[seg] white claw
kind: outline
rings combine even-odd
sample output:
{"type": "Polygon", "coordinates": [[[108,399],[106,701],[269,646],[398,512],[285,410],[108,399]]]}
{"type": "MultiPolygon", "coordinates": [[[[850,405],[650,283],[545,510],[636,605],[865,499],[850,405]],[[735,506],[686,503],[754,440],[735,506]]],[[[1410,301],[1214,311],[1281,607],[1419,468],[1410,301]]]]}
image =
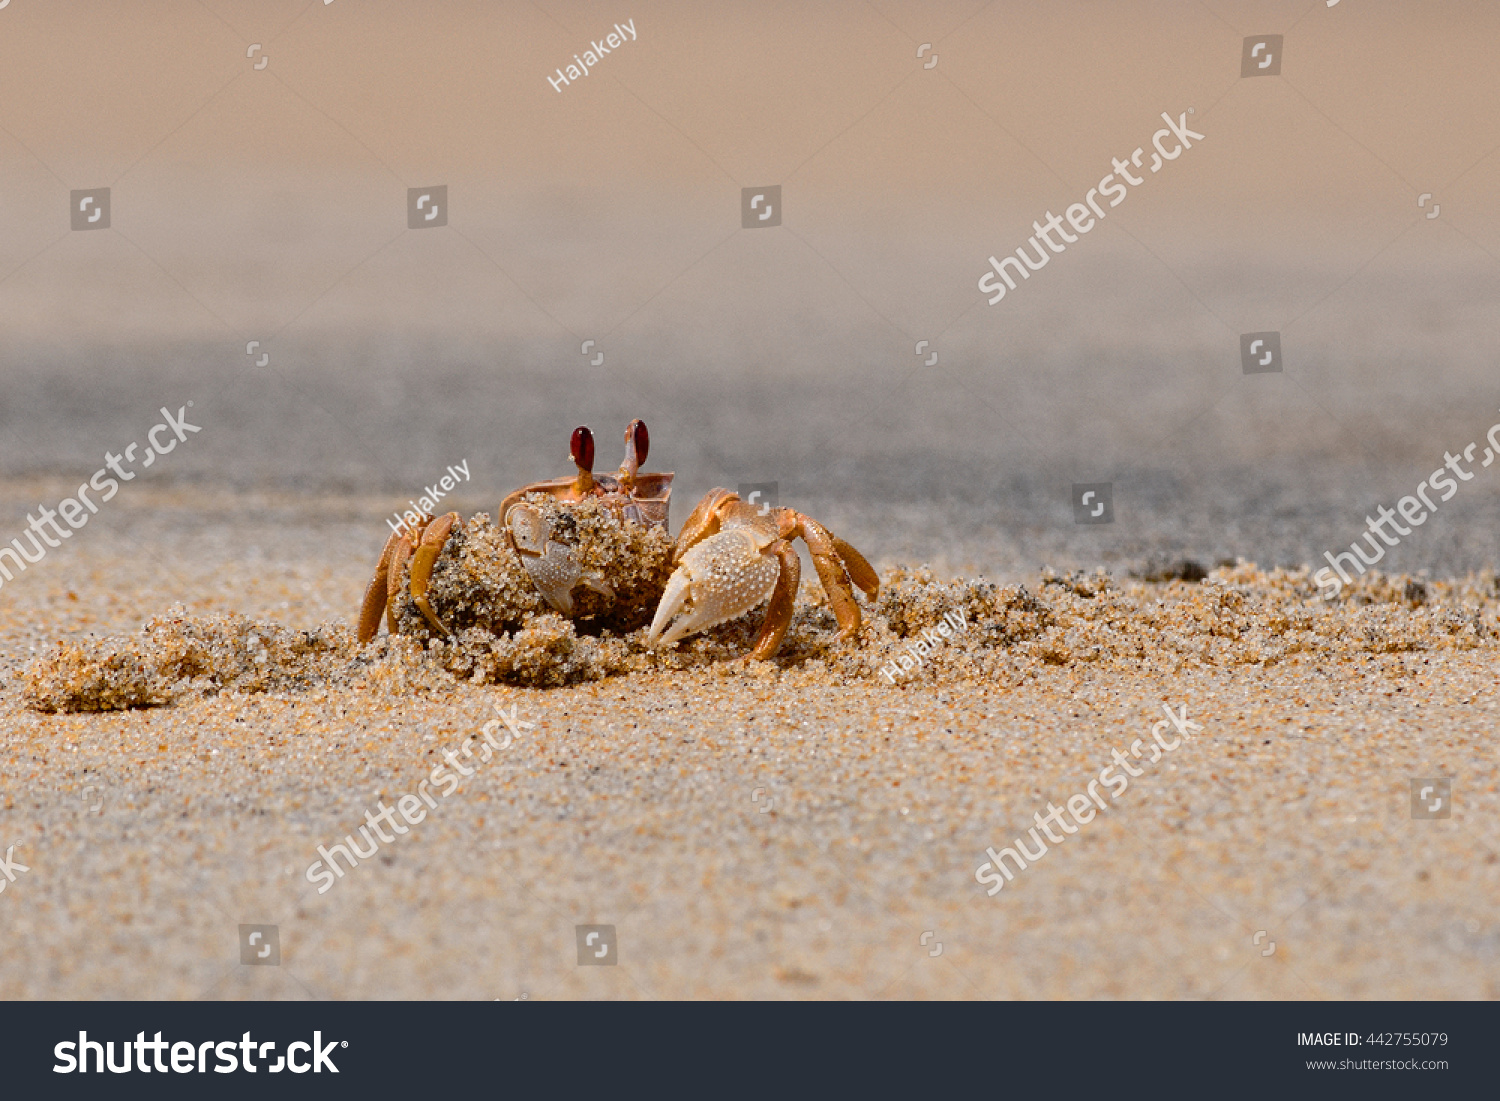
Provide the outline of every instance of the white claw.
{"type": "Polygon", "coordinates": [[[580,581],[612,597],[612,591],[599,579],[584,576],[584,571],[577,565],[571,549],[550,539],[551,527],[533,507],[523,504],[512,506],[507,515],[506,523],[520,551],[521,561],[541,595],[552,608],[565,616],[572,617],[574,608],[571,592],[580,581]]]}
{"type": "Polygon", "coordinates": [[[759,541],[746,530],[731,530],[712,536],[688,551],[668,582],[647,637],[648,645],[668,647],[685,637],[745,614],[768,598],[775,586],[780,570],[778,558],[764,554],[759,541]],[[667,625],[681,611],[681,617],[667,629],[667,625]]]}
{"type": "Polygon", "coordinates": [[[686,603],[688,598],[689,577],[685,568],[679,566],[670,577],[648,632],[647,641],[648,646],[656,646],[666,625],[686,603]]]}

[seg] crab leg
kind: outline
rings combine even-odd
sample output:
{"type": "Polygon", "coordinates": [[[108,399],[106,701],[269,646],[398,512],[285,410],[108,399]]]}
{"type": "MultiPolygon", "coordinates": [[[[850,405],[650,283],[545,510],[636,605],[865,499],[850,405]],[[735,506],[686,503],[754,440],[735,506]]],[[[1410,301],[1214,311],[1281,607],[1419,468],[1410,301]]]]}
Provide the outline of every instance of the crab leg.
{"type": "Polygon", "coordinates": [[[721,530],[720,509],[739,500],[738,496],[723,488],[716,488],[704,497],[690,514],[679,533],[674,549],[672,561],[674,566],[680,564],[691,549],[721,530]]]}
{"type": "Polygon", "coordinates": [[[424,529],[413,559],[410,578],[410,591],[414,602],[427,620],[445,636],[451,634],[442,623],[426,597],[434,566],[454,527],[462,521],[458,512],[451,512],[435,520],[424,529]]]}
{"type": "Polygon", "coordinates": [[[843,563],[850,577],[872,602],[877,598],[879,591],[879,581],[877,573],[858,550],[843,540],[830,534],[833,546],[843,563]]]}
{"type": "MultiPolygon", "coordinates": [[[[405,568],[412,554],[412,531],[408,530],[401,534],[392,550],[387,579],[387,597],[385,609],[388,632],[392,635],[399,634],[396,616],[396,608],[400,596],[405,568]]],[[[424,526],[432,518],[424,516],[421,522],[424,526]]]]}
{"type": "MultiPolygon", "coordinates": [[[[843,640],[853,637],[860,629],[862,618],[845,565],[846,559],[837,551],[835,537],[817,521],[799,514],[798,519],[799,533],[807,544],[824,590],[840,627],[837,638],[843,640]]],[[[844,543],[845,548],[850,551],[869,580],[874,580],[874,572],[858,552],[844,543]]],[[[868,593],[872,589],[861,581],[861,587],[868,593]]]]}
{"type": "Polygon", "coordinates": [[[389,601],[388,586],[389,569],[395,548],[402,538],[402,532],[393,532],[384,545],[374,575],[368,585],[363,600],[358,622],[357,639],[361,646],[369,642],[377,633],[382,615],[389,601]]]}
{"type": "Polygon", "coordinates": [[[776,653],[792,620],[795,601],[800,581],[800,560],[795,548],[789,541],[782,540],[772,546],[780,561],[780,569],[765,620],[755,641],[750,657],[757,660],[767,659],[776,653]]]}

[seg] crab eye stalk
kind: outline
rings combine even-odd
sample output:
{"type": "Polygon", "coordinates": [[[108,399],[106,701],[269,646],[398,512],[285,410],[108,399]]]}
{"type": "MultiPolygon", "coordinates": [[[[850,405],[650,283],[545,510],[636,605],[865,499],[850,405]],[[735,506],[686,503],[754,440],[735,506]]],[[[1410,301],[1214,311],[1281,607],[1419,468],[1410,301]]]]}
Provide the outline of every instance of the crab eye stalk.
{"type": "Polygon", "coordinates": [[[632,421],[627,431],[627,445],[633,445],[636,462],[642,464],[646,461],[649,448],[649,433],[643,420],[637,419],[632,421]]]}
{"type": "Polygon", "coordinates": [[[594,464],[594,441],[590,429],[586,426],[579,426],[573,432],[570,444],[570,454],[573,462],[582,470],[591,472],[594,464]]]}

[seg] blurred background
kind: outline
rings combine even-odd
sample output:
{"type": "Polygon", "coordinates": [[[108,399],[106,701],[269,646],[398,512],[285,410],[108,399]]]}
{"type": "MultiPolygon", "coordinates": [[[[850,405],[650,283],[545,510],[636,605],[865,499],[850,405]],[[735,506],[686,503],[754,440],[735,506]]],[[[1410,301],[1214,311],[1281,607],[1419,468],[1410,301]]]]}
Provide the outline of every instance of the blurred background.
{"type": "MultiPolygon", "coordinates": [[[[1310,563],[1353,542],[1378,504],[1390,505],[1500,419],[1500,66],[1500,12],[1493,3],[1272,0],[786,4],[386,2],[379,0],[11,0],[0,11],[0,528],[6,539],[152,425],[190,400],[201,433],[127,487],[137,504],[184,491],[267,530],[340,501],[352,546],[374,558],[387,516],[454,464],[467,460],[474,479],[443,505],[490,510],[515,485],[566,473],[569,430],[591,424],[608,470],[632,416],[651,425],[651,468],[676,470],[676,521],[712,486],[776,482],[780,500],[821,517],[875,558],[1006,577],[1049,565],[1129,569],[1161,557],[1248,558],[1267,566],[1310,563]],[[996,306],[976,287],[988,261],[1025,245],[1032,223],[1075,202],[1171,118],[1186,112],[1199,141],[996,306]],[[627,20],[637,33],[560,91],[546,79],[627,20]],[[1240,334],[1279,332],[1281,371],[1244,373],[1240,334]],[[1077,483],[1109,483],[1114,523],[1076,524],[1077,483]],[[109,188],[107,228],[71,229],[73,191],[109,188]],[[780,187],[774,224],[742,228],[742,189],[780,187]],[[409,228],[411,188],[447,199],[437,224],[409,228]],[[1246,39],[1271,35],[1274,71],[1242,76],[1246,39]]],[[[1500,467],[1490,467],[1381,564],[1452,575],[1495,564],[1500,467]]],[[[194,510],[142,518],[141,548],[194,510]]]]}

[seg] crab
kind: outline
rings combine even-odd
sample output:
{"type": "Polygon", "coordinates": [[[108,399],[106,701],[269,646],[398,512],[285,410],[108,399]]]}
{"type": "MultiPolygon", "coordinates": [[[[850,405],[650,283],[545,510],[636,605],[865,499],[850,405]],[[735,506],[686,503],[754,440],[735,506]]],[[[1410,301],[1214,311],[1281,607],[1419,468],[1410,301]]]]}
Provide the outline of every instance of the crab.
{"type": "Polygon", "coordinates": [[[863,621],[853,589],[858,586],[872,602],[878,594],[878,576],[862,554],[814,519],[792,509],[747,503],[729,489],[715,488],[699,502],[680,533],[672,557],[674,568],[647,635],[648,645],[668,647],[686,637],[745,614],[770,597],[768,612],[750,652],[752,659],[768,659],[776,653],[791,622],[802,567],[792,540],[800,537],[806,544],[839,627],[838,641],[854,637],[863,621]]]}
{"type": "MultiPolygon", "coordinates": [[[[861,554],[814,519],[792,509],[747,503],[729,489],[715,488],[694,509],[658,570],[651,564],[648,598],[657,605],[645,637],[647,646],[666,650],[688,637],[744,615],[769,599],[768,611],[747,657],[766,660],[776,654],[790,625],[801,569],[793,539],[801,538],[807,546],[844,641],[856,635],[863,623],[855,588],[874,601],[880,587],[876,573],[861,554]]],[[[587,426],[574,429],[569,447],[576,474],[524,486],[505,497],[496,513],[506,542],[545,604],[568,619],[592,615],[614,602],[620,573],[640,571],[617,570],[613,586],[607,569],[587,568],[566,537],[585,503],[622,524],[666,531],[673,473],[642,473],[650,442],[644,421],[634,420],[625,431],[625,459],[615,474],[593,474],[594,440],[587,426]]],[[[430,599],[434,569],[451,537],[464,526],[457,512],[438,517],[423,514],[413,526],[388,538],[361,606],[357,634],[361,646],[375,638],[383,613],[391,634],[400,633],[397,609],[405,590],[430,627],[444,638],[452,634],[430,599]]],[[[666,552],[665,540],[651,545],[666,552]]]]}

